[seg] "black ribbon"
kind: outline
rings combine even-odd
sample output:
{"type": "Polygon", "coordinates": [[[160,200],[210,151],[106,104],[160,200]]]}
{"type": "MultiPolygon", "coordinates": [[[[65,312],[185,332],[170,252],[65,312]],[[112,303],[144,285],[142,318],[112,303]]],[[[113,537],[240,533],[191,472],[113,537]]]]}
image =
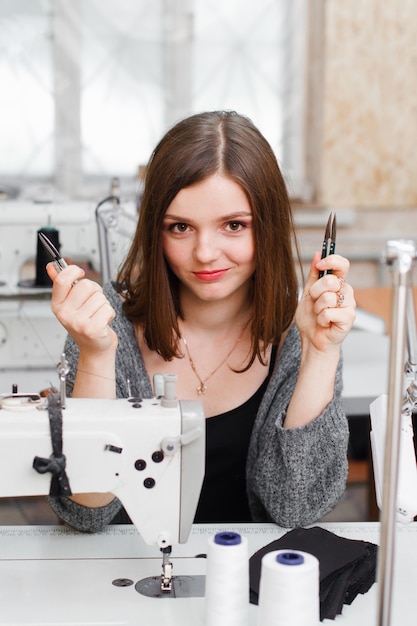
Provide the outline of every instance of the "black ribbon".
{"type": "Polygon", "coordinates": [[[48,395],[48,410],[52,448],[52,453],[49,458],[40,457],[36,456],[33,461],[33,467],[38,473],[43,474],[50,472],[52,475],[49,495],[52,497],[67,496],[72,496],[69,480],[66,473],[66,458],[63,452],[63,420],[61,403],[59,394],[52,393],[48,395]]]}

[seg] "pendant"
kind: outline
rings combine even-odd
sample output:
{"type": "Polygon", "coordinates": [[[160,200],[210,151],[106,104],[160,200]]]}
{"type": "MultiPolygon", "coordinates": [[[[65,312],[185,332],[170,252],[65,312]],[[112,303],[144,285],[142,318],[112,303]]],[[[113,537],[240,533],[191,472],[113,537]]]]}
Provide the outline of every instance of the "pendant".
{"type": "Polygon", "coordinates": [[[200,385],[197,387],[197,391],[198,395],[204,395],[207,391],[207,387],[203,381],[200,381],[200,385]]]}

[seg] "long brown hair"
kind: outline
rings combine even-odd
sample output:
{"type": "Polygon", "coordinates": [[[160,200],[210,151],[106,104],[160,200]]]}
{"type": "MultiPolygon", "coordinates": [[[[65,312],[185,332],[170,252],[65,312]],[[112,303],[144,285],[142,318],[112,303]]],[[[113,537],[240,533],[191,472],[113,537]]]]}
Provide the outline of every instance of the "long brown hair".
{"type": "Polygon", "coordinates": [[[177,320],[182,314],[179,298],[179,283],[164,258],[162,243],[162,221],[167,208],[180,190],[199,182],[217,172],[229,177],[239,184],[246,193],[252,210],[255,242],[255,271],[252,283],[253,314],[251,319],[252,351],[248,368],[257,357],[263,362],[262,354],[268,343],[278,344],[282,334],[292,322],[298,299],[297,279],[293,255],[297,248],[290,204],[285,184],[275,156],[269,144],[249,119],[234,112],[216,111],[193,115],[176,124],[161,140],[154,151],[148,164],[138,226],[129,252],[118,276],[118,283],[124,291],[124,311],[129,320],[143,325],[145,339],[149,348],[156,351],[167,361],[179,355],[178,342],[180,334],[177,320]]]}

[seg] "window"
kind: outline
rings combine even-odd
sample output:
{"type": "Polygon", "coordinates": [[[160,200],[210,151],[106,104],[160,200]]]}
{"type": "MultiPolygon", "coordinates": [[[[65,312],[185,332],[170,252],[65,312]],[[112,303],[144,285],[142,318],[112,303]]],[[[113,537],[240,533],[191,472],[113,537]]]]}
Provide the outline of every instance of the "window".
{"type": "Polygon", "coordinates": [[[0,40],[0,139],[1,143],[0,160],[0,180],[6,176],[23,178],[51,175],[53,170],[53,142],[54,120],[53,76],[51,45],[50,17],[47,4],[38,0],[17,1],[9,0],[0,4],[0,26],[2,34],[0,40]]]}
{"type": "Polygon", "coordinates": [[[111,178],[117,176],[133,184],[138,166],[146,163],[154,146],[167,128],[180,118],[197,111],[223,108],[236,110],[251,117],[270,142],[294,192],[303,195],[305,180],[303,161],[307,0],[135,0],[26,0],[3,0],[0,10],[2,37],[0,45],[0,101],[3,114],[0,120],[0,136],[3,149],[0,155],[0,184],[13,182],[18,187],[40,179],[51,180],[65,193],[78,197],[88,195],[97,183],[106,192],[111,178]]]}

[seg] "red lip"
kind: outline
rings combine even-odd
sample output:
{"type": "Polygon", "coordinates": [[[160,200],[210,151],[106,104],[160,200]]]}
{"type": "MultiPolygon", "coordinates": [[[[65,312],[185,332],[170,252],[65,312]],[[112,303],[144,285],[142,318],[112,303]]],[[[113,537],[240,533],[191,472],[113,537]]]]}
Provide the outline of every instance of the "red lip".
{"type": "Polygon", "coordinates": [[[212,282],[218,280],[224,276],[227,272],[229,270],[225,269],[210,271],[193,272],[193,273],[195,277],[202,281],[208,282],[212,282]]]}

